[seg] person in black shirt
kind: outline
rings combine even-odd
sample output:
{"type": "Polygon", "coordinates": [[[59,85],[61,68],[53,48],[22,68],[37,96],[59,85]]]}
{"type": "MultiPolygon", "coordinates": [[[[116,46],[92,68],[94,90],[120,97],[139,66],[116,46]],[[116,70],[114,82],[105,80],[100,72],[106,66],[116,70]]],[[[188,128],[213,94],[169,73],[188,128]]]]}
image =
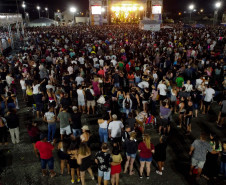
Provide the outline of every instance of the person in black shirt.
{"type": "Polygon", "coordinates": [[[101,185],[102,178],[104,178],[104,185],[107,185],[109,180],[110,180],[110,174],[111,170],[110,163],[112,162],[112,158],[110,154],[108,152],[108,147],[107,143],[103,143],[101,148],[102,150],[96,153],[95,158],[95,162],[98,166],[98,185],[101,185]]]}
{"type": "Polygon", "coordinates": [[[71,115],[72,124],[72,128],[73,134],[75,137],[80,137],[81,133],[81,113],[76,110],[79,109],[75,106],[72,107],[73,113],[71,115]]]}
{"type": "Polygon", "coordinates": [[[184,116],[186,121],[187,131],[186,135],[190,135],[191,131],[191,121],[193,114],[193,102],[190,100],[189,100],[187,105],[186,112],[184,116]]]}
{"type": "Polygon", "coordinates": [[[40,91],[40,87],[37,89],[39,90],[38,94],[34,96],[36,107],[37,118],[39,118],[40,114],[42,115],[42,113],[44,105],[43,101],[44,99],[43,92],[40,91]]]}
{"type": "Polygon", "coordinates": [[[92,85],[88,85],[90,86],[86,89],[85,94],[85,95],[87,102],[87,114],[90,114],[90,106],[92,109],[93,115],[95,112],[95,103],[94,94],[94,90],[92,89],[92,85]]]}
{"type": "Polygon", "coordinates": [[[166,138],[163,134],[160,138],[160,143],[155,146],[155,152],[154,156],[156,163],[157,161],[158,166],[158,170],[156,170],[156,173],[160,175],[162,175],[162,171],[164,170],[164,167],[166,159],[166,149],[167,147],[166,138]]]}
{"type": "Polygon", "coordinates": [[[19,119],[14,109],[9,109],[9,113],[8,111],[6,118],[7,122],[7,126],[8,126],[11,137],[12,142],[13,144],[18,143],[19,143],[20,139],[19,141],[19,119]]]}
{"type": "Polygon", "coordinates": [[[61,106],[64,107],[70,107],[72,103],[70,98],[67,92],[66,91],[63,95],[63,96],[60,101],[61,106]]]}
{"type": "Polygon", "coordinates": [[[126,165],[125,163],[124,173],[126,173],[129,166],[129,175],[133,175],[134,174],[133,169],[133,165],[136,158],[136,154],[138,150],[138,144],[136,140],[136,132],[132,132],[130,136],[130,139],[126,140],[125,145],[125,150],[127,158],[126,165]]]}

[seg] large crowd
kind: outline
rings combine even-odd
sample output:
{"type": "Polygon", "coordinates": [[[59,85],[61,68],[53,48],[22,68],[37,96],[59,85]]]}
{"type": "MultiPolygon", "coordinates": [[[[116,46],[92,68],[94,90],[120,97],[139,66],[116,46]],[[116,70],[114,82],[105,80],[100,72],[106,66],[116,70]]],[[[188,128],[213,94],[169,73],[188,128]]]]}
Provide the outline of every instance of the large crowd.
{"type": "MultiPolygon", "coordinates": [[[[34,148],[35,154],[41,161],[42,176],[48,175],[47,164],[51,177],[55,176],[53,155],[52,151],[56,148],[60,162],[60,173],[63,174],[66,165],[68,174],[71,174],[71,183],[80,182],[85,185],[85,174],[86,170],[95,181],[92,169],[93,158],[98,167],[98,184],[101,185],[101,179],[107,185],[110,179],[112,185],[118,185],[121,171],[130,175],[135,175],[133,164],[138,154],[140,163],[139,172],[139,177],[144,178],[144,167],[146,166],[146,178],[149,179],[153,157],[158,167],[156,173],[163,176],[168,138],[174,117],[178,118],[177,125],[178,129],[182,129],[185,135],[192,135],[192,120],[200,116],[211,112],[211,106],[213,102],[219,103],[221,107],[215,124],[220,130],[224,125],[224,120],[226,116],[226,29],[222,27],[190,28],[186,29],[179,26],[157,32],[141,31],[134,25],[114,25],[108,26],[94,27],[85,26],[67,27],[27,28],[24,35],[21,49],[16,55],[0,56],[0,144],[8,145],[7,136],[8,129],[13,144],[19,143],[19,119],[17,113],[19,106],[17,96],[21,86],[23,101],[27,103],[27,109],[36,118],[27,125],[27,130],[34,148]],[[90,145],[92,143],[89,125],[82,122],[83,116],[96,116],[99,127],[99,142],[102,148],[93,156],[90,145]],[[148,124],[158,129],[159,135],[159,144],[153,145],[150,134],[146,129],[148,124]],[[48,124],[48,134],[40,131],[36,120],[42,120],[48,124]],[[56,138],[56,130],[58,123],[60,127],[60,138],[56,138]],[[120,164],[124,161],[125,165],[120,164]]],[[[189,153],[192,157],[190,175],[196,173],[197,180],[201,175],[207,179],[217,177],[219,173],[226,178],[226,142],[219,140],[215,133],[210,133],[210,140],[206,134],[202,132],[201,137],[193,142],[189,153]],[[221,154],[221,168],[218,167],[218,158],[221,154]]]]}

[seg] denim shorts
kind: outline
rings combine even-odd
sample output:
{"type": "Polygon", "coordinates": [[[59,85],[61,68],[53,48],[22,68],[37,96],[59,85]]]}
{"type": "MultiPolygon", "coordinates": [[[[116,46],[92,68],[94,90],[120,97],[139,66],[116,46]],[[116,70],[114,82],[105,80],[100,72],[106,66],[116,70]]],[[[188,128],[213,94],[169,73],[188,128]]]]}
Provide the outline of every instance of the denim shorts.
{"type": "Polygon", "coordinates": [[[105,172],[106,171],[102,171],[98,169],[98,177],[103,177],[104,180],[110,180],[111,169],[109,167],[109,170],[105,172]]]}
{"type": "Polygon", "coordinates": [[[54,158],[52,157],[49,159],[41,159],[41,167],[42,169],[46,169],[46,165],[48,165],[49,170],[53,170],[54,166],[54,158]]]}
{"type": "Polygon", "coordinates": [[[192,159],[192,166],[196,166],[201,169],[204,167],[205,161],[200,161],[193,158],[192,159]]]}
{"type": "Polygon", "coordinates": [[[152,162],[152,157],[148,158],[144,158],[140,157],[140,161],[143,162],[152,162]]]}
{"type": "Polygon", "coordinates": [[[135,159],[136,157],[136,153],[132,154],[126,153],[126,155],[130,157],[135,159]]]}

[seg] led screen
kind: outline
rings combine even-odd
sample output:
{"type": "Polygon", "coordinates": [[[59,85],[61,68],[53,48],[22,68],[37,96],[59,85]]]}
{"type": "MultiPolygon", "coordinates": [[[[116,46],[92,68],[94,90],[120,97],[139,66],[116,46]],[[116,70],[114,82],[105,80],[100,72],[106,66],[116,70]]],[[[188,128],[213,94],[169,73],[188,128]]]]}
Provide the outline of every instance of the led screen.
{"type": "Polygon", "coordinates": [[[152,14],[161,14],[162,10],[162,6],[152,6],[152,14]]]}
{"type": "Polygon", "coordinates": [[[101,13],[101,6],[93,6],[91,7],[92,13],[92,15],[100,15],[101,13]]]}

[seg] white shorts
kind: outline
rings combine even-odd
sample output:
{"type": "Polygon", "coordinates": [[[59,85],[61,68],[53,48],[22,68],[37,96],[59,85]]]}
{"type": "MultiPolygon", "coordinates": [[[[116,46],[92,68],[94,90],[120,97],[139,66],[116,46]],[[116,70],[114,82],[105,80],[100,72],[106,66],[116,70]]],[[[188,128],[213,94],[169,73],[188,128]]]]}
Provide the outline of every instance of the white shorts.
{"type": "Polygon", "coordinates": [[[72,132],[71,133],[71,129],[70,125],[66,126],[68,127],[60,128],[60,134],[62,135],[66,133],[66,135],[70,135],[72,132]]]}

